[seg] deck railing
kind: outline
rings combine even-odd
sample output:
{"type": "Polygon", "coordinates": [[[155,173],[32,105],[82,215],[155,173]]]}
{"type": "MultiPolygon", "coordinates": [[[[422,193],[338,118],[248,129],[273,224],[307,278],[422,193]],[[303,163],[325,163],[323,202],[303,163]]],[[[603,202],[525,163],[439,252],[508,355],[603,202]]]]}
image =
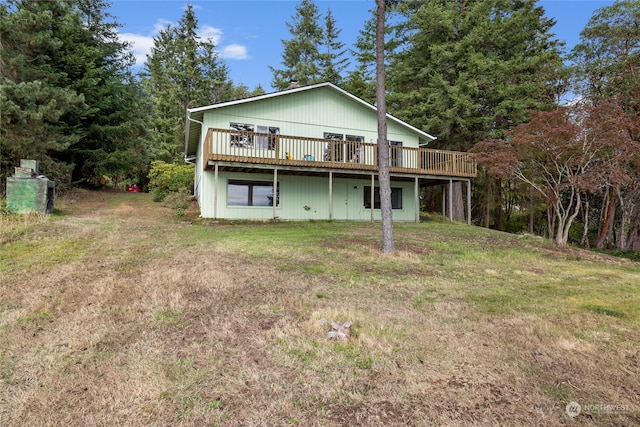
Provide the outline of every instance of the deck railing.
{"type": "MultiPolygon", "coordinates": [[[[205,169],[208,160],[260,164],[271,164],[313,168],[326,168],[374,171],[378,169],[377,144],[354,141],[332,140],[251,132],[234,130],[209,128],[206,135],[204,147],[205,169]]],[[[390,171],[398,173],[437,175],[459,177],[476,177],[477,165],[468,153],[462,152],[395,146],[390,146],[390,171]]]]}

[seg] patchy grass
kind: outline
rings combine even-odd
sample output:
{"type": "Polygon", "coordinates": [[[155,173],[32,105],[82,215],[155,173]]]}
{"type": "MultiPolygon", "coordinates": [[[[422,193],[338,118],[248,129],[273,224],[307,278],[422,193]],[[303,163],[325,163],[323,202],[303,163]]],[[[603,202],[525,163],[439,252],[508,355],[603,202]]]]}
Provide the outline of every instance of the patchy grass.
{"type": "Polygon", "coordinates": [[[390,256],[379,251],[379,224],[324,222],[215,222],[175,216],[175,211],[153,202],[148,194],[78,192],[59,202],[56,216],[18,220],[13,232],[1,229],[0,264],[0,426],[44,425],[377,425],[519,425],[636,425],[640,423],[640,295],[640,265],[632,261],[574,249],[559,249],[547,241],[439,221],[395,226],[398,251],[390,256]],[[331,323],[353,321],[350,342],[327,341],[331,323]],[[576,418],[569,418],[564,409],[573,400],[584,408],[576,418]]]}

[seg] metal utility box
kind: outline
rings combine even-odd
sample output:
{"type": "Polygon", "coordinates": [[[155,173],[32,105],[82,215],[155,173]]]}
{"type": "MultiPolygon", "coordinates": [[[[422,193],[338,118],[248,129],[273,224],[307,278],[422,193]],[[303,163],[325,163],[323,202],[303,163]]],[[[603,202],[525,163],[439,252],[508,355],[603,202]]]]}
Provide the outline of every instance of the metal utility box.
{"type": "Polygon", "coordinates": [[[55,188],[55,182],[48,180],[45,176],[37,175],[38,169],[38,163],[34,160],[21,160],[21,167],[17,167],[14,176],[7,178],[7,189],[6,194],[7,210],[11,213],[21,214],[34,213],[49,213],[53,211],[55,188]]]}

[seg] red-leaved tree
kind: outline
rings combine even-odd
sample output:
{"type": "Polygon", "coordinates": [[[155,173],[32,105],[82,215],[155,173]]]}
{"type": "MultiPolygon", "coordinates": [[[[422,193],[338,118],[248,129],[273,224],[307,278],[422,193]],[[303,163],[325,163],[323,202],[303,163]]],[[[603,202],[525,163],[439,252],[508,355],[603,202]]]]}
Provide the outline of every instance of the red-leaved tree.
{"type": "Polygon", "coordinates": [[[568,241],[569,229],[580,212],[582,200],[585,194],[598,192],[610,187],[615,189],[618,201],[623,188],[627,188],[637,182],[632,162],[638,159],[638,144],[634,140],[637,118],[627,115],[612,102],[595,105],[580,104],[569,107],[562,107],[550,112],[530,111],[530,120],[509,130],[503,140],[492,139],[479,142],[472,150],[480,166],[485,168],[488,174],[504,179],[517,179],[527,184],[544,198],[546,203],[549,238],[554,238],[558,246],[565,246],[568,241]]]}

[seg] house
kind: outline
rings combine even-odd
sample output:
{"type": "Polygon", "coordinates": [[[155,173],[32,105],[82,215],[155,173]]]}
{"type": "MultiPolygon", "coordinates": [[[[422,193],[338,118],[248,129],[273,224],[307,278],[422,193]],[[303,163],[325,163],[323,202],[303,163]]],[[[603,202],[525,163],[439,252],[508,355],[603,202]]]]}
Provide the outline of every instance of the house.
{"type": "MultiPolygon", "coordinates": [[[[199,202],[202,218],[260,220],[276,219],[289,220],[380,220],[380,204],[377,180],[377,112],[374,106],[330,83],[321,83],[253,97],[186,110],[185,160],[195,164],[195,196],[199,202]]],[[[470,181],[476,174],[476,165],[466,153],[429,149],[425,147],[436,138],[392,116],[387,114],[393,215],[394,221],[419,221],[419,191],[423,186],[440,185],[451,186],[454,181],[466,182],[467,208],[470,204],[470,181]]]]}

